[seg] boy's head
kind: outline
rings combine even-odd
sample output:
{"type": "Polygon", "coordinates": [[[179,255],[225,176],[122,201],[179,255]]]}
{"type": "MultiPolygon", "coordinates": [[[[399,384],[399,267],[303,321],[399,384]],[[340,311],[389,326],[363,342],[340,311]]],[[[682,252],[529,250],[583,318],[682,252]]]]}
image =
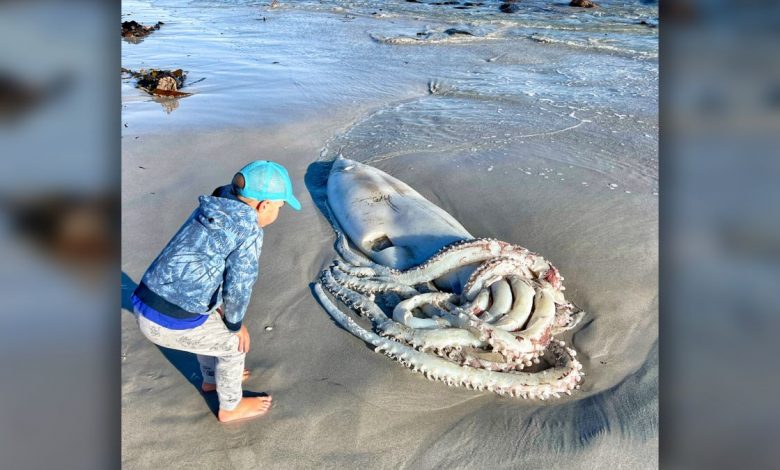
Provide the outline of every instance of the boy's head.
{"type": "Polygon", "coordinates": [[[279,211],[286,201],[294,210],[300,210],[301,206],[299,201],[294,196],[292,190],[292,184],[286,169],[277,163],[266,161],[255,161],[242,168],[234,177],[232,183],[233,191],[239,199],[257,210],[259,226],[264,227],[274,222],[278,216],[279,211]]]}

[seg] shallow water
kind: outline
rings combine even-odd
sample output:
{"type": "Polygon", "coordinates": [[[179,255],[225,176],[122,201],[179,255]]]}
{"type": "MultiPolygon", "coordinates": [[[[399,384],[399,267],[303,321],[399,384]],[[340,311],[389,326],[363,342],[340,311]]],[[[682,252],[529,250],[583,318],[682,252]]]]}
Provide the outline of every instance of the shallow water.
{"type": "Polygon", "coordinates": [[[602,8],[586,9],[571,8],[566,1],[552,2],[548,0],[524,0],[516,13],[508,14],[499,11],[500,1],[465,2],[461,1],[446,5],[434,0],[381,2],[371,1],[310,1],[288,2],[291,7],[316,11],[327,11],[355,15],[373,16],[381,19],[400,20],[413,19],[426,22],[458,25],[456,29],[474,34],[437,34],[442,31],[432,27],[428,29],[429,35],[419,35],[419,31],[407,30],[401,25],[395,34],[387,34],[387,30],[372,32],[371,36],[380,41],[410,44],[420,42],[467,41],[536,36],[570,46],[617,52],[627,55],[652,58],[657,56],[657,43],[658,7],[655,1],[608,0],[599,4],[602,8]]]}
{"type": "Polygon", "coordinates": [[[528,2],[518,14],[499,13],[495,1],[460,11],[452,6],[383,1],[381,11],[375,2],[283,2],[272,10],[266,3],[239,1],[195,1],[182,6],[170,1],[124,2],[123,17],[149,24],[162,20],[166,25],[139,43],[122,42],[122,66],[129,68],[182,68],[189,72],[186,90],[194,95],[183,99],[153,98],[133,87],[133,79],[123,79],[123,139],[156,132],[279,125],[336,113],[348,124],[323,145],[321,157],[330,158],[340,151],[352,159],[370,162],[408,155],[427,156],[449,162],[459,153],[475,156],[491,153],[517,159],[532,153],[535,145],[547,144],[548,165],[521,168],[536,174],[573,165],[614,177],[621,190],[657,193],[657,29],[635,24],[641,19],[656,20],[658,5],[616,1],[591,11],[540,2],[528,2]],[[411,44],[386,40],[411,37],[411,44]],[[443,33],[452,28],[474,35],[443,33]]]}

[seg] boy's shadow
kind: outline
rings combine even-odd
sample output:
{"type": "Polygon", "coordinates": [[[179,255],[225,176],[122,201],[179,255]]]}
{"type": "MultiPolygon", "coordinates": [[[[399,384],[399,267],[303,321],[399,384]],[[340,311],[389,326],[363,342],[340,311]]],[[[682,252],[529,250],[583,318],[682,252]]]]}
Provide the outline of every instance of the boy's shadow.
{"type": "MultiPolygon", "coordinates": [[[[201,389],[202,380],[203,380],[199,364],[195,355],[191,353],[167,348],[155,345],[163,355],[191,384],[201,395],[210,409],[216,416],[219,406],[218,398],[216,393],[204,393],[201,389]]],[[[122,272],[122,281],[121,301],[122,309],[135,317],[136,316],[130,299],[137,285],[126,273],[122,272]]],[[[258,396],[247,391],[244,396],[258,396]]]]}

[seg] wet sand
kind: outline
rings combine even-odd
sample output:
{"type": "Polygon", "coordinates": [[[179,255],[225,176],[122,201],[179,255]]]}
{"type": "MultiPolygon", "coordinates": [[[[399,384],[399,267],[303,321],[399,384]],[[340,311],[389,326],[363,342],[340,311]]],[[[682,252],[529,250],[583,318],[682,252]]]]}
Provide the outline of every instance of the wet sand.
{"type": "MultiPolygon", "coordinates": [[[[566,276],[567,295],[590,314],[572,339],[587,374],[582,390],[570,399],[546,403],[508,399],[432,383],[378,354],[337,326],[310,295],[309,284],[332,257],[333,232],[305,190],[306,157],[316,154],[327,130],[317,123],[269,132],[146,137],[124,149],[123,269],[131,286],[192,209],[198,195],[226,181],[248,156],[274,156],[289,168],[304,208],[300,214],[287,210],[266,231],[260,275],[245,322],[254,337],[247,363],[254,374],[244,388],[274,394],[274,406],[268,417],[236,426],[221,426],[207,406],[216,407],[213,397],[206,401],[197,389],[199,374],[194,356],[159,350],[142,337],[129,310],[122,311],[123,363],[123,463],[137,469],[172,461],[221,468],[228,462],[239,468],[269,465],[280,467],[381,467],[451,465],[460,468],[488,465],[505,468],[529,464],[581,469],[611,462],[621,467],[651,468],[657,449],[657,330],[656,243],[657,197],[620,195],[613,191],[587,190],[567,193],[539,178],[524,181],[503,167],[444,170],[431,162],[388,160],[385,168],[457,217],[472,233],[522,244],[551,258],[566,276]],[[232,158],[221,157],[219,171],[201,171],[213,166],[212,151],[227,148],[232,158]],[[152,157],[162,150],[166,159],[152,157]],[[296,138],[304,130],[308,139],[296,138]],[[283,156],[276,150],[287,146],[283,156]]],[[[608,184],[591,179],[593,186],[608,184]]]]}

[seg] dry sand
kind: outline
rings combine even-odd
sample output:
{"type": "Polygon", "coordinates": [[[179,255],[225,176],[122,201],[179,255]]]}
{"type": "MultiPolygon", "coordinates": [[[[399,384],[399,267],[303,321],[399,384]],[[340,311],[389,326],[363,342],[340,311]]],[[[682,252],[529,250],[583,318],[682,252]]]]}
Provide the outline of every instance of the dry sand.
{"type": "Polygon", "coordinates": [[[123,257],[122,370],[123,464],[128,468],[423,468],[442,467],[465,468],[651,468],[657,466],[657,197],[647,194],[618,194],[589,174],[590,184],[600,190],[550,184],[542,178],[523,178],[509,166],[442,167],[435,159],[415,159],[413,155],[379,162],[376,166],[403,180],[456,217],[475,235],[495,237],[527,246],[554,261],[566,278],[567,296],[590,313],[573,340],[587,373],[583,389],[570,399],[543,403],[498,397],[428,381],[373,351],[334,323],[311,295],[309,284],[332,257],[333,231],[319,212],[304,184],[307,171],[329,135],[346,124],[330,119],[259,132],[240,131],[148,136],[123,141],[123,257]],[[126,302],[128,291],[196,204],[197,196],[229,180],[235,170],[252,158],[273,158],[289,168],[303,211],[284,210],[278,222],[267,228],[261,260],[261,272],[245,322],[254,337],[246,365],[254,372],[244,389],[272,393],[275,405],[266,417],[242,424],[220,425],[213,414],[217,399],[198,393],[199,373],[195,356],[156,348],[141,335],[126,302]]]}

